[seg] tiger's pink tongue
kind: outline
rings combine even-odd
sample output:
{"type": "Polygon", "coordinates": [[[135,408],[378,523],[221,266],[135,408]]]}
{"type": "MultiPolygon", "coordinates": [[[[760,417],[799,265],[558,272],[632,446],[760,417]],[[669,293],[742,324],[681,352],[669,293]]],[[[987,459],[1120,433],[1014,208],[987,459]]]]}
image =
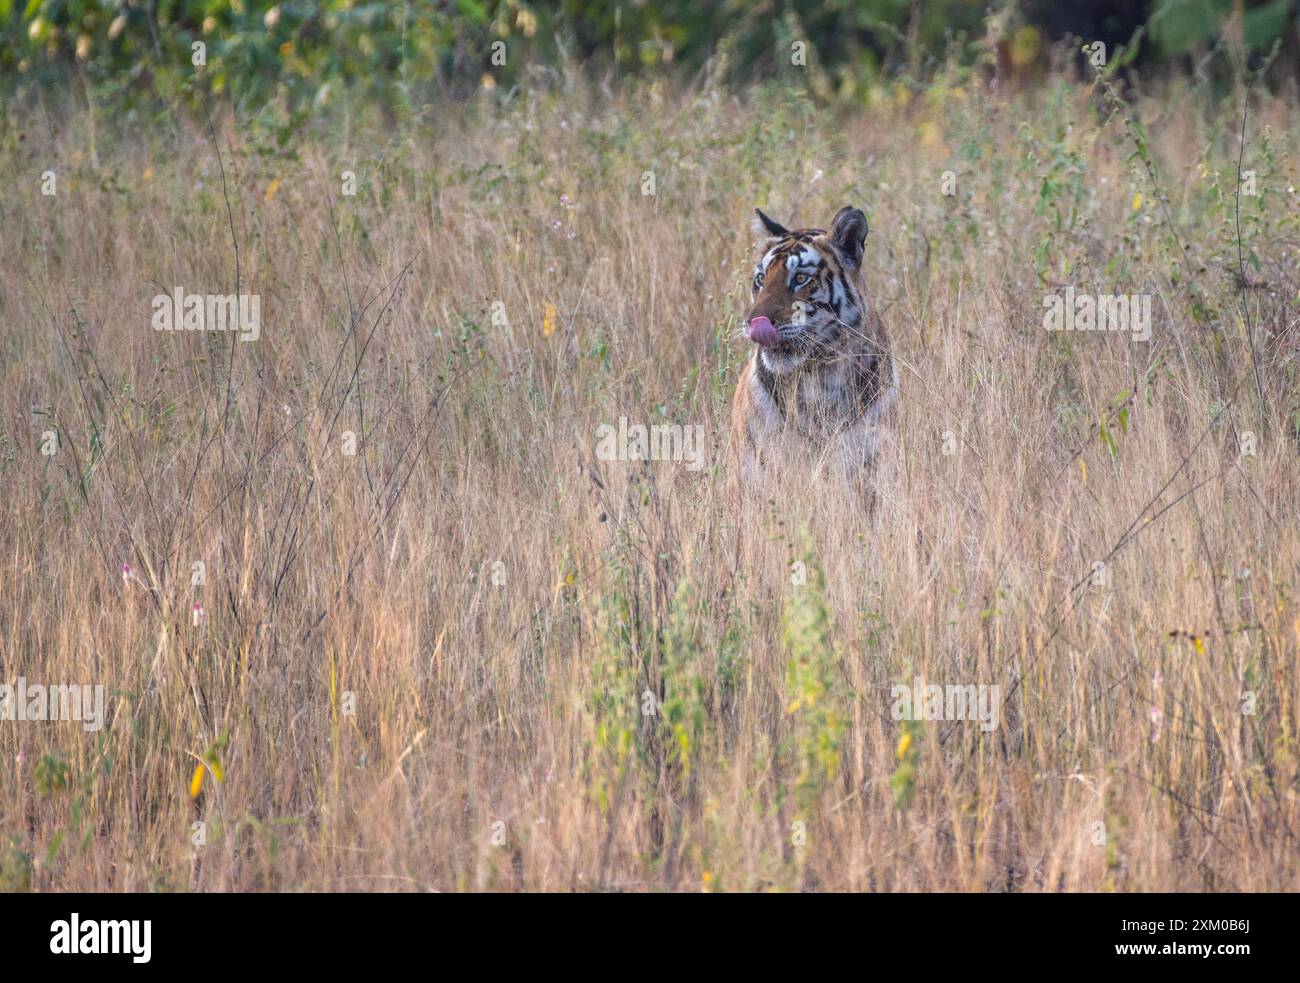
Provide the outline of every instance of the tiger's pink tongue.
{"type": "Polygon", "coordinates": [[[749,323],[749,337],[751,341],[763,347],[771,348],[780,345],[780,336],[768,317],[759,316],[751,319],[749,323]]]}

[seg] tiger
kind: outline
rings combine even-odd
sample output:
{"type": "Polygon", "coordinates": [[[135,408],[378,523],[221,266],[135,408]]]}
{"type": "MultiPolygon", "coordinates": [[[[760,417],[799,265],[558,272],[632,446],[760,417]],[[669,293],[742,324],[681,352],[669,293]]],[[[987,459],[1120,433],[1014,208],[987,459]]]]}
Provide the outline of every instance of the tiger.
{"type": "Polygon", "coordinates": [[[763,254],[753,273],[751,304],[743,325],[743,336],[754,346],[733,395],[733,436],[740,458],[739,479],[742,490],[757,483],[767,463],[778,457],[789,459],[798,451],[810,452],[813,465],[826,464],[856,487],[865,490],[887,436],[899,388],[898,372],[879,313],[867,300],[859,281],[869,223],[860,208],[841,207],[827,230],[817,228],[789,230],[756,208],[756,231],[767,234],[763,254]]]}

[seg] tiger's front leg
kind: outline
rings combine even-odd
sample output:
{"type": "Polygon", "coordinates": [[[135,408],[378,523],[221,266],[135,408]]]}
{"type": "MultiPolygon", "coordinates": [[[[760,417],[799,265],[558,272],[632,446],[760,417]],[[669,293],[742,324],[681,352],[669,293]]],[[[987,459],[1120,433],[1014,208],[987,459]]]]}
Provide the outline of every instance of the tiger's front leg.
{"type": "Polygon", "coordinates": [[[732,434],[737,463],[736,470],[737,500],[743,499],[746,489],[754,487],[762,480],[764,455],[770,453],[774,443],[781,439],[782,419],[779,410],[755,378],[755,355],[747,363],[735,392],[732,410],[732,434]]]}

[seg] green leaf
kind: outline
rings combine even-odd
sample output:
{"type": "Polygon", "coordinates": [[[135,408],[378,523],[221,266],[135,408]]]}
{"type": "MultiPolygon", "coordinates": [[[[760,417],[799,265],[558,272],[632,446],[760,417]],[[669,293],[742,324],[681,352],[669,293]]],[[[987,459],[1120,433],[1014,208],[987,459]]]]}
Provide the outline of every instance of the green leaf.
{"type": "Polygon", "coordinates": [[[1272,0],[1274,1],[1244,12],[1242,23],[1243,39],[1247,47],[1255,49],[1266,49],[1283,33],[1294,0],[1272,0]]]}
{"type": "Polygon", "coordinates": [[[1118,452],[1116,443],[1106,424],[1104,417],[1099,423],[1099,434],[1102,444],[1107,450],[1113,459],[1118,459],[1118,452]]]}
{"type": "Polygon", "coordinates": [[[1213,38],[1218,31],[1224,15],[1231,10],[1231,0],[1166,0],[1152,16],[1150,22],[1152,39],[1169,55],[1182,54],[1197,45],[1213,38]]]}

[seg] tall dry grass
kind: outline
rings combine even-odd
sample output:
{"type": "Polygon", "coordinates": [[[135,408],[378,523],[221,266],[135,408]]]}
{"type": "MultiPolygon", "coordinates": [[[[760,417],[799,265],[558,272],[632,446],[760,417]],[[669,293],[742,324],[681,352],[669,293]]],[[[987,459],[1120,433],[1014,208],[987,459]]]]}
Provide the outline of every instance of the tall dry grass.
{"type": "Polygon", "coordinates": [[[1183,85],[1119,108],[1090,86],[1054,80],[1031,98],[947,85],[852,113],[819,109],[779,86],[747,94],[538,92],[509,105],[446,109],[425,124],[386,130],[346,117],[292,134],[270,119],[135,130],[87,112],[11,113],[4,121],[0,312],[3,508],[0,530],[0,682],[101,683],[108,689],[107,726],[0,721],[0,869],[6,888],[115,890],[1206,890],[1294,889],[1297,885],[1297,281],[1296,101],[1260,96],[1253,105],[1243,166],[1257,172],[1262,197],[1241,199],[1249,313],[1260,371],[1253,373],[1234,246],[1237,116],[1183,85]],[[902,372],[902,410],[870,510],[823,481],[775,480],[745,516],[730,507],[729,396],[746,351],[737,331],[754,253],[752,206],[793,224],[822,224],[846,202],[869,211],[866,285],[883,313],[902,372]],[[1043,330],[1043,297],[1070,282],[1080,291],[1153,295],[1153,341],[1043,330]],[[150,300],[177,284],[194,293],[231,293],[261,294],[262,338],[152,331],[150,300]],[[620,419],[704,426],[706,467],[597,460],[596,427],[620,419]],[[1001,726],[893,720],[890,686],[920,677],[932,683],[1001,686],[1001,726]],[[343,170],[358,175],[357,196],[340,194],[343,170]],[[57,195],[39,193],[43,171],[57,172],[57,195]]]}

